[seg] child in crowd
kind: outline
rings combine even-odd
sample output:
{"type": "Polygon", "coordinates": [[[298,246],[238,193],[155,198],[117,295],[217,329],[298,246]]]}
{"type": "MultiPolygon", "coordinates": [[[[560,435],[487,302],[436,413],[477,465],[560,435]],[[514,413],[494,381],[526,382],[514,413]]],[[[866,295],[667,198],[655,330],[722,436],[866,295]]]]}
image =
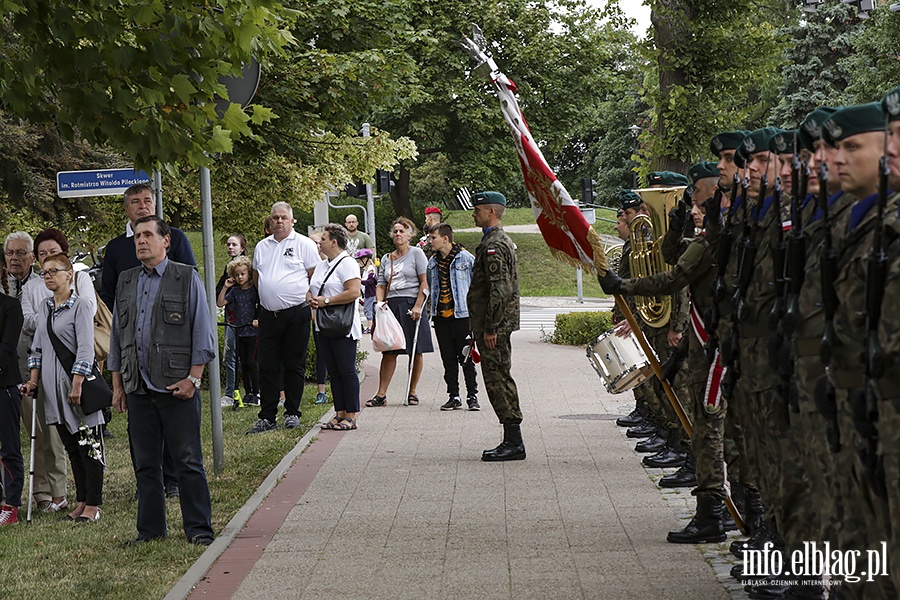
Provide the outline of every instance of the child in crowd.
{"type": "Polygon", "coordinates": [[[377,279],[377,270],[373,260],[373,251],[367,248],[360,250],[355,254],[360,267],[363,292],[364,311],[367,322],[366,327],[363,332],[367,334],[371,332],[371,328],[373,324],[375,299],[377,279]]]}
{"type": "MultiPolygon", "coordinates": [[[[236,380],[239,370],[236,349],[236,336],[234,328],[226,325],[224,349],[224,365],[226,376],[226,389],[221,401],[222,406],[243,407],[240,391],[236,389],[236,380]]],[[[226,249],[229,259],[229,263],[239,256],[247,256],[245,236],[239,233],[232,233],[226,240],[226,249]]],[[[227,263],[216,286],[216,293],[217,299],[223,288],[225,281],[228,277],[228,266],[227,263]]],[[[226,323],[234,323],[226,319],[226,323]]]]}
{"type": "Polygon", "coordinates": [[[228,265],[228,276],[217,300],[217,306],[226,306],[226,322],[235,329],[237,354],[242,371],[242,376],[246,392],[245,404],[259,405],[259,372],[257,360],[257,344],[259,305],[258,293],[252,282],[252,260],[246,256],[239,256],[228,265]]]}

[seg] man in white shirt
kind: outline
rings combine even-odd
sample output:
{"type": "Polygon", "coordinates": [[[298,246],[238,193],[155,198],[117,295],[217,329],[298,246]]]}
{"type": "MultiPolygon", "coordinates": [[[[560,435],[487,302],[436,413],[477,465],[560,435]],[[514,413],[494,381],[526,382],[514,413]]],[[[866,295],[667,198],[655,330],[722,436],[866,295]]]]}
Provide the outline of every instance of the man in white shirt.
{"type": "Polygon", "coordinates": [[[258,243],[254,251],[254,284],[257,288],[261,306],[258,341],[261,401],[257,424],[246,433],[258,433],[275,429],[282,376],[285,395],[285,412],[284,425],[286,429],[299,428],[300,404],[304,389],[306,356],[310,334],[311,310],[305,299],[313,271],[321,260],[315,242],[293,230],[294,221],[291,206],[284,202],[278,202],[273,205],[270,216],[272,234],[258,243]]]}

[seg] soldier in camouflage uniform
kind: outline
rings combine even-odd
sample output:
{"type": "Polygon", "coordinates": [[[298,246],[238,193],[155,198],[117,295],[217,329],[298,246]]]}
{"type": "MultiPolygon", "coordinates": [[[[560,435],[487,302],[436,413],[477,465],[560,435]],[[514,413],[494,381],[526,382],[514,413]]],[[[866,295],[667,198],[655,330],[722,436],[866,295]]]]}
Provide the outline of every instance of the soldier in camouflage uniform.
{"type": "MultiPolygon", "coordinates": [[[[878,402],[879,419],[878,426],[879,451],[883,461],[885,480],[890,483],[886,486],[889,521],[892,525],[889,560],[889,570],[895,590],[900,590],[900,496],[900,413],[900,311],[900,214],[899,209],[885,211],[885,240],[893,239],[889,246],[885,244],[890,261],[883,296],[883,302],[879,327],[879,343],[885,355],[886,363],[883,377],[876,382],[875,391],[878,402]]],[[[887,154],[890,168],[889,183],[891,189],[900,190],[900,86],[885,96],[881,104],[890,119],[887,154]]]]}
{"type": "MultiPolygon", "coordinates": [[[[723,457],[723,424],[727,407],[721,403],[707,407],[705,391],[708,369],[705,346],[706,330],[696,319],[707,312],[711,303],[715,274],[713,264],[716,255],[720,225],[715,218],[708,234],[699,236],[693,240],[672,270],[645,278],[624,280],[610,272],[600,281],[606,293],[630,295],[652,295],[667,294],[690,286],[693,305],[691,311],[695,326],[690,336],[687,362],[690,379],[688,395],[683,398],[690,401],[693,418],[693,429],[691,443],[696,462],[698,484],[693,493],[698,497],[696,515],[684,530],[669,532],[668,541],[676,543],[696,543],[719,542],[726,538],[722,520],[722,501],[725,497],[723,457]]],[[[702,202],[712,197],[716,188],[716,172],[711,170],[704,172],[696,171],[694,201],[702,202]]],[[[719,208],[715,206],[712,213],[718,214],[719,208]]]]}
{"type": "Polygon", "coordinates": [[[516,384],[511,375],[511,353],[510,334],[519,329],[519,289],[515,245],[500,226],[506,206],[506,198],[498,192],[480,192],[472,196],[474,223],[483,229],[484,235],[476,250],[471,284],[467,296],[472,330],[481,355],[484,384],[491,404],[504,430],[503,441],[496,448],[483,451],[482,461],[524,460],[526,456],[520,425],[522,417],[516,384]]]}
{"type": "MultiPolygon", "coordinates": [[[[892,529],[886,502],[879,495],[878,486],[858,454],[867,451],[866,439],[859,433],[875,425],[865,420],[866,301],[866,265],[875,231],[878,181],[878,162],[884,147],[884,112],[880,102],[842,108],[823,122],[823,141],[836,148],[834,162],[844,191],[859,199],[849,210],[845,228],[843,221],[838,250],[838,275],[834,283],[838,303],[833,322],[834,328],[830,360],[826,367],[827,378],[834,387],[840,445],[848,450],[834,454],[837,492],[843,511],[838,533],[841,551],[858,550],[865,554],[866,550],[878,547],[892,529]]],[[[873,582],[845,582],[840,592],[845,598],[898,598],[890,578],[877,576],[873,582]]],[[[895,210],[897,198],[895,194],[888,204],[888,211],[895,210]]]]}

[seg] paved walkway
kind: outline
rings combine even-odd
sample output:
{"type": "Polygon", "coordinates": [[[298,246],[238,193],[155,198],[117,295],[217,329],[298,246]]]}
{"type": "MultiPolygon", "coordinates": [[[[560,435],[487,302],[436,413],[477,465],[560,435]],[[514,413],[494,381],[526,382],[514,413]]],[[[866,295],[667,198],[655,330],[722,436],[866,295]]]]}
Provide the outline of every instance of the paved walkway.
{"type": "MultiPolygon", "coordinates": [[[[642,467],[632,444],[612,419],[632,408],[632,395],[608,396],[581,349],[541,343],[538,332],[524,331],[513,335],[513,373],[520,391],[528,460],[508,463],[483,463],[480,452],[500,441],[501,430],[483,392],[481,412],[438,410],[446,398],[437,355],[427,356],[417,407],[401,406],[406,372],[400,367],[388,394],[388,407],[363,410],[357,431],[310,433],[311,444],[276,486],[274,475],[258,496],[275,487],[239,533],[228,528],[169,596],[182,599],[206,572],[190,598],[286,599],[471,598],[476,599],[651,598],[708,600],[747,597],[727,580],[726,544],[697,547],[666,544],[665,532],[684,525],[694,505],[687,490],[662,492],[654,482],[665,472],[642,467]]],[[[377,355],[371,353],[363,397],[373,395],[377,355]]]]}

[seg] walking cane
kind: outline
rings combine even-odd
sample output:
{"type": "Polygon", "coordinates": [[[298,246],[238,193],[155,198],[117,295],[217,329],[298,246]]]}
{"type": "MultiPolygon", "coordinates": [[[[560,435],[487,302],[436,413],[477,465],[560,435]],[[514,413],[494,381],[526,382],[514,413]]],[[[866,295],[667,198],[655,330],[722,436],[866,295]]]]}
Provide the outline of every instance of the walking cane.
{"type": "MultiPolygon", "coordinates": [[[[425,290],[424,294],[423,309],[419,321],[415,322],[415,329],[411,351],[409,360],[406,393],[404,397],[404,406],[408,406],[409,393],[411,386],[411,380],[416,348],[422,319],[426,319],[427,309],[427,302],[429,291],[425,290]]],[[[411,315],[412,311],[411,310],[407,313],[411,315]]]]}
{"type": "Polygon", "coordinates": [[[26,524],[30,524],[32,519],[33,497],[33,492],[35,469],[36,422],[36,416],[37,410],[36,401],[36,397],[32,395],[31,425],[30,438],[29,480],[28,493],[28,505],[26,517],[26,524]]]}

